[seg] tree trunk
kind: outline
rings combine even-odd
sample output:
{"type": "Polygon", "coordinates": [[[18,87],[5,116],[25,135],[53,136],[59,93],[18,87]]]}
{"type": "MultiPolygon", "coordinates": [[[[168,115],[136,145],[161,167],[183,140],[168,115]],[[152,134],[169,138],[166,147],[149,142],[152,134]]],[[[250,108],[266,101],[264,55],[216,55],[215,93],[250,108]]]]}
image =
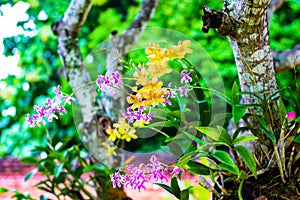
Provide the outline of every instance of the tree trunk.
{"type": "MultiPolygon", "coordinates": [[[[261,116],[269,126],[268,128],[275,134],[276,138],[279,138],[281,125],[280,124],[279,105],[277,100],[272,101],[268,101],[273,94],[273,100],[278,94],[278,89],[275,77],[275,72],[274,68],[273,55],[270,48],[268,18],[268,8],[270,4],[270,0],[250,1],[245,0],[243,1],[233,0],[225,3],[223,11],[216,12],[206,7],[204,9],[205,15],[203,18],[204,24],[203,31],[206,31],[210,28],[216,28],[218,32],[227,37],[229,41],[233,51],[237,67],[240,86],[242,92],[251,92],[256,95],[243,94],[241,100],[242,104],[252,105],[257,104],[265,104],[265,107],[252,107],[248,108],[248,113],[252,115],[246,122],[252,133],[259,138],[260,145],[254,144],[254,150],[255,156],[260,160],[262,156],[261,144],[268,149],[267,154],[272,147],[272,143],[268,137],[259,129],[260,125],[256,115],[261,116]]],[[[260,163],[266,165],[267,161],[260,163]]]]}
{"type": "MultiPolygon", "coordinates": [[[[280,68],[286,68],[288,64],[279,64],[283,62],[274,62],[274,57],[278,57],[277,53],[271,52],[269,37],[269,22],[270,16],[278,6],[282,4],[282,0],[258,0],[254,1],[246,0],[229,0],[224,3],[223,11],[217,11],[204,6],[203,26],[202,30],[206,32],[211,28],[215,28],[219,33],[227,37],[232,48],[236,63],[241,91],[247,92],[242,95],[241,104],[248,105],[261,105],[259,106],[252,106],[247,109],[248,118],[244,118],[246,123],[252,134],[258,137],[257,141],[253,142],[253,154],[256,159],[258,168],[258,172],[263,171],[257,179],[251,178],[246,180],[243,187],[243,198],[252,199],[287,199],[300,199],[296,192],[291,190],[289,194],[281,189],[290,186],[284,184],[297,185],[299,181],[286,172],[290,162],[285,159],[288,155],[293,161],[294,147],[288,145],[284,136],[285,128],[282,128],[282,122],[280,118],[278,85],[276,83],[274,66],[280,68]],[[275,183],[282,186],[275,187],[269,191],[269,197],[265,198],[261,188],[268,187],[270,182],[275,183]],[[269,135],[260,128],[266,123],[269,135]]],[[[232,189],[235,190],[233,194],[237,194],[237,187],[227,183],[224,188],[228,191],[232,189]]],[[[288,52],[290,56],[297,51],[296,47],[288,52]]],[[[237,196],[232,196],[227,199],[237,199],[237,196]]],[[[294,168],[290,166],[290,169],[294,168]]]]}

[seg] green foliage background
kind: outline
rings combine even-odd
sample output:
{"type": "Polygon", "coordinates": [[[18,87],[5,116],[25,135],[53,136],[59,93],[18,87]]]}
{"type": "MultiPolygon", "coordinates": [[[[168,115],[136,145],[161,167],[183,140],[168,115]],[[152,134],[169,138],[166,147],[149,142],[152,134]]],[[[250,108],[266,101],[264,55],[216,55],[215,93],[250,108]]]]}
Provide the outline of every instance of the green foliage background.
{"type": "MultiPolygon", "coordinates": [[[[68,85],[60,59],[57,53],[57,37],[51,32],[51,24],[60,20],[70,1],[26,0],[30,7],[27,12],[36,25],[38,34],[32,37],[21,35],[4,39],[5,50],[4,55],[9,56],[17,52],[20,56],[19,66],[23,69],[20,77],[10,76],[3,80],[7,87],[0,91],[0,107],[2,111],[14,106],[17,112],[15,116],[4,116],[0,112],[0,158],[9,155],[16,157],[30,155],[30,151],[36,144],[42,144],[46,138],[44,128],[28,129],[25,120],[26,113],[33,112],[32,105],[38,105],[48,96],[52,96],[52,87],[58,84],[62,85],[62,91],[72,93],[68,85]],[[48,15],[47,20],[42,21],[36,16],[43,10],[48,15]],[[30,86],[29,90],[24,90],[24,84],[30,86]]],[[[202,25],[202,6],[206,5],[218,9],[222,9],[222,1],[186,0],[161,0],[153,19],[149,22],[148,26],[166,28],[181,32],[192,38],[205,48],[216,64],[223,78],[228,96],[233,83],[237,78],[237,73],[231,48],[226,38],[219,35],[212,29],[207,35],[201,31],[202,25]]],[[[86,22],[80,33],[79,44],[84,57],[92,50],[103,41],[107,39],[110,33],[115,30],[122,32],[128,27],[139,10],[142,1],[136,0],[93,0],[93,5],[86,22]]],[[[278,50],[290,49],[300,42],[300,2],[291,0],[286,2],[275,14],[272,18],[270,26],[271,48],[278,50]]],[[[278,82],[281,88],[289,88],[282,91],[288,111],[296,111],[300,114],[300,99],[296,87],[295,76],[299,73],[299,69],[277,74],[278,82]]],[[[74,126],[72,113],[69,106],[69,114],[55,121],[50,125],[46,124],[51,134],[58,138],[69,136],[74,137],[74,142],[79,142],[78,135],[74,126]]],[[[0,5],[9,3],[13,5],[18,1],[14,0],[6,1],[0,0],[0,5]]],[[[19,26],[26,30],[25,22],[20,22],[19,26]]],[[[300,83],[300,79],[298,75],[296,82],[300,83]]]]}

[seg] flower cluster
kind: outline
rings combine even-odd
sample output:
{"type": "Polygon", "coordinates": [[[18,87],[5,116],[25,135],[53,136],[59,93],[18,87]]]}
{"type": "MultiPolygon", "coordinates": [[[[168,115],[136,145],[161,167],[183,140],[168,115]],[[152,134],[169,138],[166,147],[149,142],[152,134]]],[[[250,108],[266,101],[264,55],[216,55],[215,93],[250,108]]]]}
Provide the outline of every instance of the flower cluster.
{"type": "Polygon", "coordinates": [[[122,170],[123,169],[119,169],[116,173],[110,175],[110,178],[112,182],[114,188],[117,187],[123,187],[121,186],[130,187],[136,190],[141,191],[142,189],[146,190],[146,188],[145,183],[153,181],[157,182],[161,182],[168,181],[170,176],[176,175],[177,176],[180,172],[184,172],[183,168],[174,167],[171,173],[169,167],[162,163],[158,161],[157,157],[153,155],[152,155],[150,159],[151,164],[140,164],[137,168],[132,165],[127,166],[125,170],[127,173],[124,175],[121,174],[122,170]]]}
{"type": "Polygon", "coordinates": [[[54,113],[58,112],[61,115],[66,114],[67,112],[65,108],[65,104],[71,104],[71,101],[74,100],[71,96],[65,95],[60,91],[61,87],[62,86],[58,85],[57,88],[53,87],[53,91],[56,95],[53,99],[47,98],[43,106],[39,107],[35,105],[33,107],[37,114],[27,114],[26,120],[29,124],[31,128],[32,128],[36,126],[40,126],[41,123],[46,124],[45,120],[46,118],[49,122],[53,122],[53,118],[57,118],[59,117],[54,113]]]}
{"type": "Polygon", "coordinates": [[[149,124],[152,119],[153,116],[154,118],[155,112],[152,112],[150,113],[147,111],[148,107],[144,107],[140,106],[137,110],[133,111],[131,107],[129,107],[127,108],[127,112],[124,112],[123,114],[129,123],[133,123],[134,126],[144,125],[145,124],[149,124]]]}
{"type": "Polygon", "coordinates": [[[114,129],[113,130],[110,126],[107,130],[106,128],[106,132],[109,136],[108,140],[115,141],[118,137],[118,139],[125,140],[130,143],[131,139],[137,139],[137,135],[135,135],[136,130],[127,123],[125,118],[120,118],[118,122],[113,124],[114,129]]]}
{"type": "Polygon", "coordinates": [[[159,77],[163,75],[172,71],[170,68],[167,68],[169,60],[180,59],[184,58],[185,54],[190,53],[192,53],[192,50],[188,48],[190,44],[190,40],[186,40],[182,42],[180,40],[177,45],[178,46],[172,46],[168,49],[164,48],[161,48],[159,43],[147,45],[146,51],[147,57],[150,61],[146,64],[149,66],[149,72],[155,77],[159,77]]]}
{"type": "MultiPolygon", "coordinates": [[[[170,98],[175,98],[175,93],[180,92],[181,96],[187,96],[187,88],[188,84],[191,80],[190,74],[192,70],[189,72],[181,71],[182,78],[181,83],[185,85],[183,87],[167,88],[163,88],[163,82],[159,79],[166,74],[172,72],[172,69],[167,65],[170,60],[180,59],[184,58],[185,54],[193,52],[188,48],[191,42],[187,40],[182,42],[180,40],[176,46],[171,46],[168,48],[162,48],[159,43],[147,45],[145,52],[149,61],[145,64],[139,64],[138,66],[134,66],[134,71],[133,76],[136,81],[136,86],[131,88],[132,92],[126,99],[129,105],[130,105],[124,113],[123,111],[123,118],[119,119],[119,121],[105,131],[109,135],[108,140],[114,141],[119,140],[125,140],[129,142],[133,139],[137,139],[136,130],[130,125],[131,123],[135,127],[143,126],[150,123],[155,114],[154,112],[151,112],[151,107],[154,107],[160,104],[164,105],[171,104],[170,98]]],[[[115,93],[116,89],[120,89],[123,84],[119,72],[117,71],[105,76],[100,75],[96,81],[100,91],[110,93],[115,93]]],[[[115,152],[113,151],[109,153],[115,152]]]]}
{"type": "Polygon", "coordinates": [[[140,89],[138,91],[136,87],[132,88],[132,91],[137,94],[131,94],[131,95],[127,97],[127,102],[132,105],[131,107],[133,111],[134,110],[137,108],[141,107],[156,106],[156,105],[165,101],[164,95],[166,94],[166,90],[162,88],[163,84],[163,82],[161,81],[157,81],[153,82],[149,82],[140,89]]]}
{"type": "Polygon", "coordinates": [[[99,88],[98,91],[101,91],[109,93],[114,93],[117,91],[114,89],[119,88],[121,88],[123,84],[123,83],[120,77],[120,74],[117,70],[116,72],[112,72],[111,74],[104,76],[101,75],[97,77],[96,84],[97,84],[99,88]]]}
{"type": "Polygon", "coordinates": [[[183,87],[179,88],[175,88],[175,90],[179,91],[180,93],[181,98],[182,96],[186,96],[186,97],[188,96],[187,91],[187,89],[189,82],[192,82],[192,77],[191,79],[190,74],[194,72],[195,71],[191,70],[187,73],[186,74],[184,69],[182,72],[181,70],[181,77],[182,75],[181,83],[184,84],[183,87]]]}
{"type": "MultiPolygon", "coordinates": [[[[169,97],[170,98],[174,97],[173,92],[169,89],[163,88],[163,82],[158,79],[168,73],[172,72],[172,69],[168,67],[168,62],[171,60],[184,58],[185,54],[193,51],[187,47],[190,45],[190,41],[186,40],[187,41],[179,41],[177,46],[171,46],[169,49],[160,47],[159,43],[147,45],[146,52],[147,57],[150,61],[145,65],[139,65],[135,70],[133,75],[136,80],[136,85],[142,87],[137,90],[137,86],[132,88],[133,94],[127,97],[127,102],[131,104],[130,108],[126,114],[125,112],[125,117],[131,122],[135,119],[137,125],[141,125],[149,123],[154,115],[154,113],[147,113],[149,109],[146,108],[150,106],[155,106],[159,104],[165,105],[166,103],[170,103],[169,97]],[[133,114],[134,117],[128,117],[128,114],[133,114]],[[143,115],[143,111],[147,112],[143,115]]],[[[190,82],[190,73],[182,75],[185,82],[190,82]]],[[[186,85],[185,85],[183,94],[187,97],[186,90],[186,85]]]]}

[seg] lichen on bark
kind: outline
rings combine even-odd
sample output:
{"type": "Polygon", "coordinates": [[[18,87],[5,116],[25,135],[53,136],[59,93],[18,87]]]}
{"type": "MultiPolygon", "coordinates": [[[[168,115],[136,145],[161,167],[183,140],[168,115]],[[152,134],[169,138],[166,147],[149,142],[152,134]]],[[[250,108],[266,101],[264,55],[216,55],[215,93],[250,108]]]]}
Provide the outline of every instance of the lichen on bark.
{"type": "MultiPolygon", "coordinates": [[[[205,8],[204,12],[205,16],[203,17],[205,29],[214,28],[221,34],[227,37],[231,45],[236,63],[241,91],[244,92],[250,92],[256,95],[246,94],[242,95],[241,103],[250,105],[261,104],[266,104],[262,107],[249,107],[247,112],[253,115],[247,119],[248,127],[252,133],[259,138],[258,142],[260,145],[253,144],[254,153],[259,160],[264,156],[261,144],[268,148],[267,154],[272,148],[272,141],[259,129],[260,125],[257,115],[261,116],[269,126],[269,128],[275,135],[278,138],[280,134],[280,129],[281,125],[279,113],[279,105],[277,100],[269,101],[269,98],[278,96],[278,87],[276,82],[273,58],[270,46],[268,18],[268,9],[270,5],[270,0],[249,1],[247,0],[229,0],[224,2],[224,7],[222,11],[217,11],[205,8]],[[261,98],[264,101],[260,101],[255,95],[261,98]],[[218,23],[214,23],[215,19],[218,23]]],[[[262,166],[267,165],[267,159],[262,164],[262,166]]]]}

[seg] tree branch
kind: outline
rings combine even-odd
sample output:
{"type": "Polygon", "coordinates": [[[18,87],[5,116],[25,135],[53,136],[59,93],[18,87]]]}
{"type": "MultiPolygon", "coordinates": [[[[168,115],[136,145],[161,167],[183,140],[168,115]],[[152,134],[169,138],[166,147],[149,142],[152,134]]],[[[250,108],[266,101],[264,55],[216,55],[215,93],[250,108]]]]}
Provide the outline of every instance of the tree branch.
{"type": "Polygon", "coordinates": [[[91,0],[72,0],[63,16],[59,21],[52,24],[52,30],[58,37],[58,52],[66,69],[66,72],[69,84],[74,91],[76,91],[75,95],[81,112],[76,114],[82,116],[74,116],[74,119],[82,119],[77,125],[78,130],[82,137],[82,140],[88,148],[92,155],[97,155],[97,159],[93,162],[99,161],[98,157],[103,159],[99,162],[101,162],[111,166],[114,161],[113,157],[106,157],[105,154],[103,143],[107,138],[103,135],[101,138],[97,133],[97,109],[95,106],[95,90],[94,85],[89,84],[91,79],[86,67],[83,62],[83,60],[78,43],[78,33],[81,27],[84,23],[91,7],[91,0]],[[84,89],[78,89],[84,86],[84,89]]]}
{"type": "Polygon", "coordinates": [[[91,0],[72,0],[67,10],[64,14],[63,21],[70,30],[78,32],[81,27],[84,23],[91,7],[91,0]]]}
{"type": "MultiPolygon", "coordinates": [[[[122,71],[124,65],[120,62],[120,58],[131,49],[138,40],[139,39],[147,24],[153,15],[155,11],[158,4],[159,0],[144,0],[141,9],[128,29],[122,34],[116,34],[115,32],[111,33],[110,38],[110,48],[107,55],[107,74],[110,74],[115,71],[122,71]]],[[[105,106],[106,112],[114,121],[118,118],[122,117],[122,112],[119,112],[125,110],[125,103],[124,101],[126,98],[125,90],[121,90],[116,94],[106,94],[102,101],[105,106]]]]}
{"type": "MultiPolygon", "coordinates": [[[[144,0],[141,9],[128,29],[122,34],[116,34],[114,31],[110,36],[110,48],[111,46],[110,52],[108,56],[108,66],[114,71],[117,69],[112,66],[112,63],[119,59],[118,58],[122,57],[123,54],[128,52],[140,37],[141,34],[144,30],[149,20],[150,20],[154,13],[158,4],[159,0],[144,0]]],[[[115,63],[114,66],[116,65],[115,63]]]]}
{"type": "Polygon", "coordinates": [[[272,51],[274,59],[274,66],[276,73],[283,71],[292,69],[300,65],[300,43],[293,48],[289,50],[279,51],[272,50],[274,51],[272,51]]]}

